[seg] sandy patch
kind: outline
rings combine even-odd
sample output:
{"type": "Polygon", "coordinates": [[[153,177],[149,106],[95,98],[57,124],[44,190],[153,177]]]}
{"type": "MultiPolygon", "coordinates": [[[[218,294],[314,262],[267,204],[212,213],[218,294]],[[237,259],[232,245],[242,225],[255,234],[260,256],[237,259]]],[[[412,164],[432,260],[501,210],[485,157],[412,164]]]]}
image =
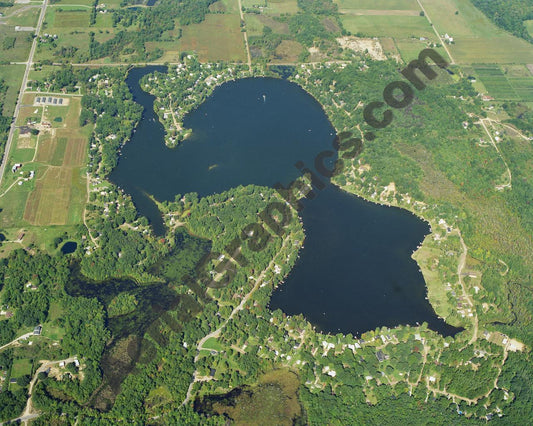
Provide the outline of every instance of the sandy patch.
{"type": "Polygon", "coordinates": [[[383,51],[383,49],[379,41],[374,39],[366,38],[360,38],[352,36],[345,36],[336,39],[339,44],[342,48],[346,48],[352,50],[356,52],[363,52],[367,51],[371,58],[375,60],[385,60],[387,59],[383,51]]]}

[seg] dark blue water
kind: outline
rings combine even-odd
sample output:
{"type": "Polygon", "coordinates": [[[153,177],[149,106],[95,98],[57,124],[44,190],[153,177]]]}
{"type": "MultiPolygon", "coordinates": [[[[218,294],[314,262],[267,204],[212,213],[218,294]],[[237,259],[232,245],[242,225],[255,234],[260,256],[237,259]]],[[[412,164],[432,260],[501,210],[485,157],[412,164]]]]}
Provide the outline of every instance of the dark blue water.
{"type": "MultiPolygon", "coordinates": [[[[118,165],[110,179],[131,194],[140,213],[149,218],[156,233],[163,234],[164,228],[159,211],[146,194],[150,194],[161,200],[173,200],[176,194],[196,192],[201,196],[220,192],[239,185],[254,184],[272,186],[278,182],[287,185],[300,174],[293,164],[300,160],[311,168],[318,153],[331,148],[335,132],[320,105],[299,86],[281,79],[262,78],[244,79],[222,85],[201,106],[186,117],[185,127],[194,129],[192,137],[173,150],[165,148],[163,140],[163,129],[153,111],[153,97],[140,89],[138,82],[143,75],[153,71],[155,66],[130,71],[127,81],[136,101],[145,107],[143,118],[132,139],[124,148],[118,165]]],[[[271,309],[280,308],[288,314],[304,314],[312,323],[325,332],[360,333],[377,327],[427,322],[431,328],[445,335],[455,334],[458,330],[449,326],[437,317],[426,299],[425,283],[416,263],[409,256],[429,231],[428,225],[406,211],[372,204],[344,192],[329,184],[312,200],[307,200],[302,215],[306,234],[305,247],[298,262],[286,281],[272,296],[271,309]]]]}
{"type": "Polygon", "coordinates": [[[68,241],[70,242],[66,242],[61,248],[61,252],[64,254],[69,254],[74,253],[77,248],[77,244],[76,242],[68,241]]]}

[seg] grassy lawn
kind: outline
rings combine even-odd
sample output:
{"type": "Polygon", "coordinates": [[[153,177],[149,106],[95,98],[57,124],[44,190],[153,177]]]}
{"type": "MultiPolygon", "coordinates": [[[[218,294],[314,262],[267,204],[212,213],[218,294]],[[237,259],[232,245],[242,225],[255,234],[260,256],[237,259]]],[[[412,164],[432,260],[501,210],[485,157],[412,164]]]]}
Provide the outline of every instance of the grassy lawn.
{"type": "Polygon", "coordinates": [[[433,260],[438,258],[440,253],[439,249],[428,247],[428,246],[432,241],[432,236],[427,236],[425,241],[421,248],[417,250],[413,257],[420,266],[428,291],[428,297],[437,315],[446,318],[449,316],[453,309],[448,300],[447,291],[439,275],[439,270],[432,268],[433,260]]]}
{"type": "Polygon", "coordinates": [[[447,33],[454,38],[455,43],[449,47],[456,62],[469,64],[474,63],[533,63],[533,50],[531,44],[515,37],[497,27],[480,11],[467,1],[451,0],[421,0],[429,16],[440,34],[447,33]]]}
{"type": "Polygon", "coordinates": [[[42,113],[42,107],[36,107],[31,106],[27,107],[22,107],[19,112],[16,122],[17,126],[24,125],[28,124],[28,122],[40,122],[42,113]]]}
{"type": "Polygon", "coordinates": [[[213,350],[220,351],[222,350],[222,346],[219,341],[215,338],[212,337],[207,340],[203,346],[204,349],[209,350],[213,350]]]}
{"type": "Polygon", "coordinates": [[[61,327],[52,323],[44,323],[43,328],[42,335],[51,339],[55,341],[59,341],[64,337],[65,333],[64,327],[61,327]]]}
{"type": "Polygon", "coordinates": [[[31,375],[32,369],[32,365],[30,360],[28,359],[17,359],[12,362],[14,363],[13,364],[11,374],[12,379],[13,378],[18,378],[25,375],[31,375]]]}
{"type": "MultiPolygon", "coordinates": [[[[50,321],[54,321],[62,317],[64,312],[64,308],[62,307],[61,303],[57,301],[53,301],[50,305],[49,310],[49,315],[50,321]]],[[[43,333],[44,335],[47,330],[48,325],[47,327],[43,328],[43,333]]]]}

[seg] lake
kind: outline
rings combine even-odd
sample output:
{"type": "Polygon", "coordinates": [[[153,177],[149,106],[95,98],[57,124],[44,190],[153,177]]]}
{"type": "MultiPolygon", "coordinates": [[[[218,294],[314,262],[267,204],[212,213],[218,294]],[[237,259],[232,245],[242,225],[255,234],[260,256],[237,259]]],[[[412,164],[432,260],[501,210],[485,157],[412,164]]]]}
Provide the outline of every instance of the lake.
{"type": "MultiPolygon", "coordinates": [[[[317,154],[332,147],[335,131],[319,103],[299,86],[286,80],[270,78],[247,78],[223,84],[198,108],[185,117],[184,127],[193,129],[192,136],[175,149],[168,149],[164,144],[164,130],[153,110],[154,97],[143,91],[138,83],[142,76],[155,70],[164,71],[163,67],[145,67],[131,70],[126,81],[135,98],[144,108],[143,117],[129,143],[123,148],[118,165],[110,179],[131,195],[140,213],[148,218],[157,234],[162,235],[165,231],[160,212],[147,194],[159,200],[173,200],[176,195],[195,191],[201,196],[220,192],[236,186],[252,184],[270,186],[279,182],[286,186],[300,174],[293,164],[301,160],[311,169],[317,154]]],[[[358,334],[378,327],[427,322],[430,328],[446,336],[455,334],[458,330],[438,318],[427,300],[425,283],[417,265],[410,256],[429,231],[428,225],[407,211],[369,203],[328,184],[313,200],[305,200],[302,216],[306,234],[306,239],[297,264],[284,283],[273,294],[270,305],[272,309],[280,308],[288,314],[303,314],[311,323],[324,332],[358,334]]]]}

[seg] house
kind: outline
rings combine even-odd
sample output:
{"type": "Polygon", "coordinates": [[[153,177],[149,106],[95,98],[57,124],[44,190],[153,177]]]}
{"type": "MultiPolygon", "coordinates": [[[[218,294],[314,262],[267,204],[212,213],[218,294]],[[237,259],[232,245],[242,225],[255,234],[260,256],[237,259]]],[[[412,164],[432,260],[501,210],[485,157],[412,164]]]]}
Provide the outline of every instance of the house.
{"type": "Polygon", "coordinates": [[[15,173],[18,169],[22,167],[22,164],[20,163],[16,163],[12,168],[12,172],[15,173]]]}
{"type": "Polygon", "coordinates": [[[35,327],[33,331],[33,335],[41,335],[42,330],[42,326],[40,325],[39,325],[35,327]]]}
{"type": "Polygon", "coordinates": [[[385,354],[380,350],[379,349],[376,353],[376,358],[377,358],[379,362],[383,362],[383,361],[388,359],[389,357],[389,356],[385,354]]]}
{"type": "Polygon", "coordinates": [[[216,369],[212,368],[210,368],[210,374],[209,372],[210,377],[214,377],[216,372],[216,369]]]}

